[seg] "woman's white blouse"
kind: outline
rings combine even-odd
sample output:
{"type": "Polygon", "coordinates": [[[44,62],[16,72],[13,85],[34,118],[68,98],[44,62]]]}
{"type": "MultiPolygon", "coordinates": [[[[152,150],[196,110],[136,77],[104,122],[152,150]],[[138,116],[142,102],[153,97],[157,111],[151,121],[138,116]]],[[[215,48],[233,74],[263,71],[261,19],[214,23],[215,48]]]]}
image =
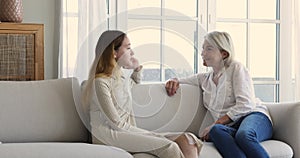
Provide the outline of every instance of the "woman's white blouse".
{"type": "Polygon", "coordinates": [[[215,121],[226,114],[234,121],[254,111],[261,112],[265,114],[270,118],[267,107],[261,104],[260,100],[255,97],[253,85],[251,77],[248,71],[241,63],[234,61],[227,68],[222,70],[222,74],[218,81],[217,87],[213,80],[213,72],[196,74],[187,78],[178,79],[181,84],[189,84],[198,86],[201,88],[203,95],[203,104],[211,114],[215,121]]]}

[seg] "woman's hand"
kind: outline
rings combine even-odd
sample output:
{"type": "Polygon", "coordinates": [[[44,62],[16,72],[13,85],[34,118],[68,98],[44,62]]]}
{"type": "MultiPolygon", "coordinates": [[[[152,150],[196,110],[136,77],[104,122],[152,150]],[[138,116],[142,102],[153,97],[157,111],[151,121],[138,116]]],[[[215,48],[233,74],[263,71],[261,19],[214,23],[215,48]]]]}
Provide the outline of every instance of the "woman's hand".
{"type": "Polygon", "coordinates": [[[204,129],[199,135],[199,137],[202,139],[200,140],[207,141],[209,140],[209,134],[211,127],[215,124],[213,124],[209,126],[204,129]]]}
{"type": "Polygon", "coordinates": [[[200,138],[204,141],[208,141],[209,139],[209,133],[212,126],[216,124],[222,124],[224,125],[229,123],[232,122],[232,121],[228,115],[224,115],[224,116],[220,118],[215,122],[211,125],[205,128],[199,135],[200,138]]]}
{"type": "Polygon", "coordinates": [[[165,87],[168,95],[171,96],[173,96],[176,92],[179,87],[179,82],[177,78],[171,78],[173,79],[169,79],[166,83],[165,87]]]}
{"type": "Polygon", "coordinates": [[[139,63],[138,59],[137,59],[133,57],[131,58],[132,64],[133,65],[129,68],[135,69],[134,70],[139,68],[141,65],[139,63]]]}
{"type": "Polygon", "coordinates": [[[232,121],[228,115],[224,115],[224,116],[218,119],[215,123],[216,124],[223,124],[224,125],[229,123],[232,122],[232,121]]]}

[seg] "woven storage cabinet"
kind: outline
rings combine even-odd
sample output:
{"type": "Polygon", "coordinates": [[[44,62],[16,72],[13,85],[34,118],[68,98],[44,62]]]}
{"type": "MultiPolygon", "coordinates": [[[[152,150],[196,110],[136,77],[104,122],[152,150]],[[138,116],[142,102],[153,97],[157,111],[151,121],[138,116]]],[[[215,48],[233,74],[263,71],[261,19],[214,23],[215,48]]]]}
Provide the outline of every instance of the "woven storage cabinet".
{"type": "Polygon", "coordinates": [[[0,0],[0,21],[5,22],[22,22],[23,18],[23,11],[22,0],[0,0]]]}
{"type": "Polygon", "coordinates": [[[44,79],[44,52],[43,48],[44,44],[43,39],[43,25],[39,24],[34,24],[0,23],[0,80],[12,80],[21,81],[36,80],[40,80],[44,79]]]}
{"type": "Polygon", "coordinates": [[[34,78],[34,36],[29,34],[30,35],[14,34],[0,34],[0,74],[3,76],[7,76],[2,78],[2,80],[9,80],[14,78],[17,80],[29,80],[33,78],[34,78]]]}

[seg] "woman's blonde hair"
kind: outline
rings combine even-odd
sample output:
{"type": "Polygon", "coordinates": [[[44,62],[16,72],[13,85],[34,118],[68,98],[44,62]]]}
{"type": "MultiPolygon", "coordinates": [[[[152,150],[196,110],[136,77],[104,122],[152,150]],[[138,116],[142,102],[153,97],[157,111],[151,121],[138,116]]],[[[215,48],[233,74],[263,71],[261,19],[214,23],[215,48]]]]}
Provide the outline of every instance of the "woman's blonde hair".
{"type": "Polygon", "coordinates": [[[233,42],[231,36],[226,32],[213,31],[213,32],[208,33],[204,38],[207,42],[221,51],[225,51],[228,53],[228,57],[224,59],[224,64],[227,68],[230,65],[234,58],[235,53],[234,50],[233,42]]]}

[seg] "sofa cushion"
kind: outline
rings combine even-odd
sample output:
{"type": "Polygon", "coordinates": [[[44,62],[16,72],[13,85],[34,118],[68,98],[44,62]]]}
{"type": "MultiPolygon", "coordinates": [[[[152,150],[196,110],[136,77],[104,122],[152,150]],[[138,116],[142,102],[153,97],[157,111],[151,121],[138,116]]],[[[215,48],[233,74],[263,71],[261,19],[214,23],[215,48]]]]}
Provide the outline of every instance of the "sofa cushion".
{"type": "MultiPolygon", "coordinates": [[[[290,146],[280,141],[273,140],[269,140],[261,143],[261,144],[266,150],[271,158],[292,158],[293,156],[293,152],[290,146]]],[[[199,158],[209,158],[207,157],[216,158],[222,158],[222,157],[214,146],[212,142],[205,142],[201,150],[199,158]]]]}
{"type": "Polygon", "coordinates": [[[132,158],[132,156],[127,152],[121,149],[109,146],[100,145],[96,145],[83,143],[13,143],[11,144],[4,144],[0,145],[0,157],[3,158],[132,158]]]}
{"type": "Polygon", "coordinates": [[[269,140],[261,143],[262,145],[269,154],[270,158],[292,158],[293,156],[293,151],[291,147],[285,143],[281,141],[273,140],[269,140]]]}
{"type": "Polygon", "coordinates": [[[73,97],[73,89],[78,88],[79,84],[77,80],[73,78],[66,78],[64,79],[60,79],[36,81],[0,81],[0,101],[1,99],[0,108],[0,140],[2,143],[25,142],[59,141],[60,142],[67,141],[78,142],[86,141],[88,138],[88,133],[79,116],[76,107],[73,97]]]}
{"type": "Polygon", "coordinates": [[[136,158],[158,158],[158,157],[150,154],[142,153],[136,153],[138,154],[133,154],[133,157],[136,158]]]}
{"type": "MultiPolygon", "coordinates": [[[[293,152],[290,146],[287,145],[287,144],[280,141],[273,140],[269,140],[261,143],[262,146],[266,149],[270,156],[270,158],[292,158],[293,154],[293,152]]],[[[212,142],[204,142],[204,144],[202,148],[200,153],[199,158],[222,158],[218,151],[215,147],[212,142]]],[[[134,155],[134,158],[152,158],[153,156],[145,154],[138,154],[134,155]]]]}
{"type": "Polygon", "coordinates": [[[200,152],[199,158],[222,158],[222,157],[219,153],[218,151],[214,146],[212,142],[204,142],[202,148],[200,152]]]}

